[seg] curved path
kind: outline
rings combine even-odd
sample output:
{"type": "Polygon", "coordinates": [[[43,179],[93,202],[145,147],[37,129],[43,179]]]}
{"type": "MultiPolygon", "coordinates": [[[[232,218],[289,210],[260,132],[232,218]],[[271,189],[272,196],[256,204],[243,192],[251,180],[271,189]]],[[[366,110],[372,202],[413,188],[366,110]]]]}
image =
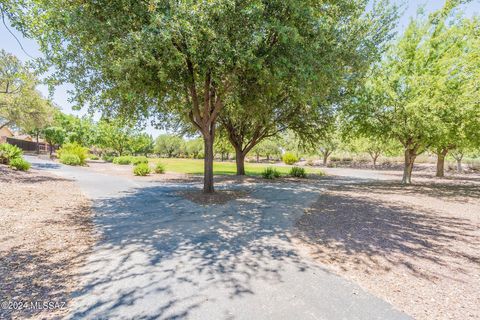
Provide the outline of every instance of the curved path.
{"type": "Polygon", "coordinates": [[[73,295],[70,305],[73,309],[71,317],[75,319],[174,319],[178,318],[201,319],[409,319],[406,315],[393,309],[391,305],[365,292],[357,286],[331,273],[312,261],[292,244],[290,232],[293,223],[318,196],[322,189],[318,186],[284,183],[261,184],[249,187],[249,195],[222,205],[199,206],[179,196],[177,191],[201,187],[193,183],[169,183],[147,182],[115,176],[93,173],[87,168],[68,167],[29,157],[35,167],[50,171],[64,177],[75,179],[84,192],[94,201],[95,221],[101,239],[94,249],[81,273],[84,287],[73,295]]]}

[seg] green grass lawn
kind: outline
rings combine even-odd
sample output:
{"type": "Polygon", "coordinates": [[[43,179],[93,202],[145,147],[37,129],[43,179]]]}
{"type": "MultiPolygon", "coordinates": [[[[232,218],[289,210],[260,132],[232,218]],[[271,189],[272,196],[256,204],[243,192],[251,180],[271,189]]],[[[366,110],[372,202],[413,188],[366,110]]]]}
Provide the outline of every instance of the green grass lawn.
{"type": "MultiPolygon", "coordinates": [[[[189,159],[167,158],[160,158],[162,159],[154,158],[149,161],[154,164],[160,162],[165,165],[165,171],[170,172],[192,174],[203,174],[203,169],[204,163],[202,159],[189,159]]],[[[245,163],[245,170],[247,175],[260,175],[263,170],[267,167],[275,167],[281,174],[285,175],[289,173],[291,166],[286,166],[267,164],[245,163]]],[[[236,166],[234,162],[214,162],[214,174],[219,175],[234,175],[236,172],[236,166]]],[[[307,168],[306,171],[311,174],[323,174],[323,171],[319,169],[315,169],[307,168]]]]}

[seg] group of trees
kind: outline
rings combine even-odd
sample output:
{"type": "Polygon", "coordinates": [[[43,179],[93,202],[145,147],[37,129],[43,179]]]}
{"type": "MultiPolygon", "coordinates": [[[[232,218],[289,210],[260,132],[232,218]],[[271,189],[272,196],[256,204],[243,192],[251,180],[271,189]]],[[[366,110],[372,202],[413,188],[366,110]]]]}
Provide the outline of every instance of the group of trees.
{"type": "Polygon", "coordinates": [[[454,149],[461,156],[466,149],[478,147],[480,143],[480,87],[479,80],[480,53],[479,21],[478,17],[467,19],[455,15],[453,10],[460,1],[447,1],[443,9],[427,17],[419,17],[412,19],[404,34],[392,46],[382,61],[371,68],[371,76],[358,90],[345,110],[345,121],[354,133],[372,139],[388,139],[395,140],[403,146],[405,162],[403,183],[411,183],[411,174],[416,157],[426,151],[434,152],[438,156],[437,169],[437,176],[443,176],[445,156],[454,149]]]}
{"type": "MultiPolygon", "coordinates": [[[[361,139],[358,145],[376,161],[380,152],[395,140],[403,146],[405,158],[404,183],[410,183],[413,164],[417,155],[426,150],[434,150],[439,156],[439,172],[445,155],[453,150],[460,156],[462,151],[475,146],[479,140],[479,55],[478,18],[458,18],[451,13],[463,1],[447,0],[443,9],[425,19],[412,20],[404,35],[392,43],[393,32],[397,19],[397,8],[385,0],[375,1],[372,7],[369,0],[310,1],[260,0],[236,1],[133,1],[113,0],[106,3],[89,3],[66,1],[7,1],[0,8],[24,35],[37,40],[44,54],[43,65],[53,71],[50,76],[52,83],[68,82],[74,85],[73,100],[79,105],[102,111],[105,117],[140,121],[154,116],[159,127],[201,137],[203,146],[196,140],[183,141],[171,136],[161,136],[155,143],[156,152],[165,156],[174,156],[180,145],[191,154],[204,155],[204,192],[213,192],[213,163],[215,148],[223,156],[234,149],[238,174],[244,174],[244,159],[248,153],[275,155],[272,139],[281,134],[293,134],[299,143],[296,148],[317,148],[326,161],[341,139],[349,135],[361,139]]],[[[98,125],[102,132],[100,145],[114,146],[119,155],[129,148],[124,144],[132,130],[109,121],[98,125]]],[[[48,133],[55,136],[59,133],[52,129],[48,133]]]]}

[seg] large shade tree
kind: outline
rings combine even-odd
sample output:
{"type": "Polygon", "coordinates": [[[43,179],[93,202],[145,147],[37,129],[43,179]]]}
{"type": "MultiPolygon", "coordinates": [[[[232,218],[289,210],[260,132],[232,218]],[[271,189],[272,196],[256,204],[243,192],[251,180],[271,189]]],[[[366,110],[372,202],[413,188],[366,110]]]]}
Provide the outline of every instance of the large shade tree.
{"type": "Polygon", "coordinates": [[[163,127],[171,124],[172,117],[190,121],[203,137],[205,157],[204,168],[204,192],[213,192],[213,149],[217,120],[230,96],[242,85],[240,75],[261,74],[279,79],[295,74],[307,80],[321,76],[317,71],[322,68],[328,70],[324,60],[317,58],[324,49],[334,56],[337,38],[347,31],[352,12],[365,5],[368,0],[327,0],[323,1],[263,0],[161,1],[157,0],[143,1],[114,0],[102,2],[27,0],[22,2],[5,1],[3,5],[14,25],[28,36],[38,40],[48,63],[56,67],[55,80],[73,83],[75,87],[75,99],[78,103],[116,115],[144,117],[153,109],[161,116],[163,127]]]}

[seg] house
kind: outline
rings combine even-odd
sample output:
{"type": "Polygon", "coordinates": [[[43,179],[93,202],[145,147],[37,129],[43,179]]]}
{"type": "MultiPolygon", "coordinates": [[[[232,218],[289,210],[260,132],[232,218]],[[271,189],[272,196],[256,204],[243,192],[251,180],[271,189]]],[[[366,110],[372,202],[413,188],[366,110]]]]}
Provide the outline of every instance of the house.
{"type": "Polygon", "coordinates": [[[15,133],[14,131],[7,127],[0,128],[0,143],[8,143],[17,146],[25,151],[37,151],[37,148],[41,152],[48,152],[49,148],[49,144],[42,139],[38,139],[38,147],[36,141],[29,135],[24,135],[26,134],[20,135],[15,133]]]}

